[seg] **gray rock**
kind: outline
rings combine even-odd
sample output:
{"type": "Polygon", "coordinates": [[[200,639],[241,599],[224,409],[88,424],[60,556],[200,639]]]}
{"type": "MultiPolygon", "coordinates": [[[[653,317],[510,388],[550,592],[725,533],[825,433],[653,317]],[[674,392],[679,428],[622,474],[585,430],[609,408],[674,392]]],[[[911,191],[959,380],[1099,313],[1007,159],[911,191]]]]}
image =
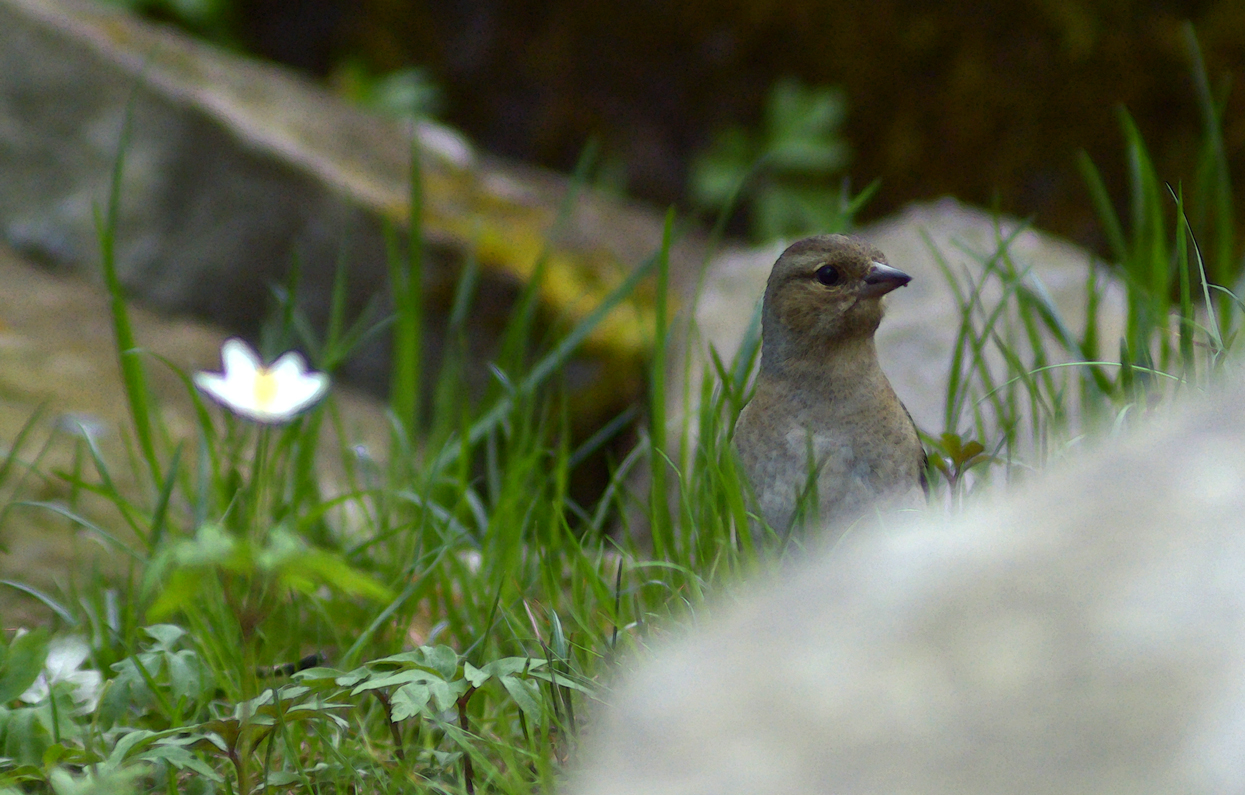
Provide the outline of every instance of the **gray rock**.
{"type": "Polygon", "coordinates": [[[1228,389],[1181,406],[1127,438],[1118,438],[952,520],[928,518],[914,528],[865,534],[751,592],[692,636],[663,648],[609,697],[612,705],[590,725],[589,741],[568,791],[577,795],[732,793],[1026,793],[1245,793],[1245,505],[1245,383],[1238,372],[1228,389]]]}
{"type": "MultiPolygon", "coordinates": [[[[117,249],[122,280],[138,299],[162,310],[194,314],[242,332],[256,332],[272,284],[281,282],[296,253],[303,265],[302,304],[313,320],[324,321],[335,268],[341,257],[348,263],[354,310],[386,288],[384,223],[403,228],[407,214],[410,137],[407,125],[350,105],[283,69],[219,50],[100,3],[69,0],[0,0],[0,237],[23,254],[59,268],[94,274],[99,264],[92,208],[104,205],[127,104],[133,96],[133,124],[126,162],[117,249]]],[[[569,185],[563,177],[478,154],[455,132],[426,122],[418,127],[425,196],[423,221],[429,256],[425,277],[433,364],[461,262],[470,251],[478,258],[483,274],[472,326],[475,360],[486,360],[519,289],[544,253],[549,266],[539,291],[549,315],[576,320],[591,311],[603,295],[659,246],[662,230],[661,216],[587,192],[575,202],[567,224],[556,225],[569,185]]],[[[574,372],[606,382],[595,394],[625,399],[643,349],[650,308],[624,307],[599,328],[574,372]]],[[[354,378],[383,389],[388,377],[386,346],[376,345],[352,363],[354,378]]],[[[687,239],[675,251],[674,273],[691,273],[700,259],[698,244],[687,239]]]]}

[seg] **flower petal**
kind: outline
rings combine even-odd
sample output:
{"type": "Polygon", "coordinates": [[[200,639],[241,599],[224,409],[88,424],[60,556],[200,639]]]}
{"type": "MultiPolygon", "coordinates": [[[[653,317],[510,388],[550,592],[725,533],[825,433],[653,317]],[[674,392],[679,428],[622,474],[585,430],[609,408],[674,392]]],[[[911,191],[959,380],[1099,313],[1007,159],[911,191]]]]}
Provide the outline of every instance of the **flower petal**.
{"type": "Polygon", "coordinates": [[[232,338],[222,345],[223,374],[197,372],[193,378],[197,386],[235,414],[260,423],[279,423],[288,421],[322,397],[329,387],[329,377],[323,373],[308,371],[306,361],[299,353],[291,351],[284,354],[269,368],[264,368],[259,356],[243,340],[232,338]]]}
{"type": "Polygon", "coordinates": [[[227,378],[237,375],[249,375],[253,377],[255,373],[262,366],[262,362],[257,352],[244,341],[238,338],[229,338],[222,346],[222,355],[223,373],[227,378]]]}
{"type": "Polygon", "coordinates": [[[279,379],[295,376],[300,376],[309,370],[306,361],[298,351],[288,351],[280,356],[269,369],[270,373],[279,379]]]}
{"type": "Polygon", "coordinates": [[[240,400],[244,400],[245,389],[240,389],[239,378],[231,380],[223,375],[213,373],[199,372],[194,375],[194,381],[197,386],[215,400],[231,409],[238,405],[240,400]]]}
{"type": "Polygon", "coordinates": [[[280,378],[276,396],[268,408],[272,413],[292,416],[309,407],[323,397],[329,386],[329,377],[323,373],[314,372],[291,377],[280,378]]]}

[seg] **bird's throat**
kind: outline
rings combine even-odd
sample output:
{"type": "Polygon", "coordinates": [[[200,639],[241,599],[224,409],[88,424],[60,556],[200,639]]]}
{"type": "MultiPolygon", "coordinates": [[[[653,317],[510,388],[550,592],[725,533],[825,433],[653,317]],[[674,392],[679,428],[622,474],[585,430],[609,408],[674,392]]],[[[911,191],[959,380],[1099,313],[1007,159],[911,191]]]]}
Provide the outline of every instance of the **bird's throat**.
{"type": "Polygon", "coordinates": [[[819,345],[791,345],[784,340],[764,341],[762,347],[761,375],[766,378],[799,383],[844,386],[873,383],[881,372],[872,335],[854,339],[827,341],[819,345]]]}

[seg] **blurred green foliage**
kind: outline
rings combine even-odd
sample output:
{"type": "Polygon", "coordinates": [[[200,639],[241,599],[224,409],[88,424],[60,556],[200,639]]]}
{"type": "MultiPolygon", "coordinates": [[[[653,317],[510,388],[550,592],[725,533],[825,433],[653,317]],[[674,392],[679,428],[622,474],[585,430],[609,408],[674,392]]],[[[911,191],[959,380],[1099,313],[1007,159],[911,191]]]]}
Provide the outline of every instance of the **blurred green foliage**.
{"type": "Polygon", "coordinates": [[[331,82],[339,94],[361,105],[391,115],[405,118],[435,116],[442,110],[443,94],[426,70],[414,67],[407,67],[381,74],[373,73],[360,59],[349,59],[341,63],[333,72],[331,82]]]}
{"type": "Polygon", "coordinates": [[[237,45],[238,41],[236,34],[237,17],[241,10],[236,0],[99,0],[106,4],[116,6],[151,17],[172,21],[199,35],[222,44],[237,45]]]}
{"type": "Polygon", "coordinates": [[[694,159],[689,180],[689,192],[694,203],[705,209],[728,213],[736,202],[747,204],[752,238],[759,242],[818,233],[843,232],[848,228],[856,203],[850,203],[842,177],[850,161],[851,149],[843,139],[841,129],[847,113],[846,95],[839,87],[807,86],[791,76],[777,82],[770,90],[761,129],[755,133],[736,124],[716,133],[709,148],[694,159]]]}

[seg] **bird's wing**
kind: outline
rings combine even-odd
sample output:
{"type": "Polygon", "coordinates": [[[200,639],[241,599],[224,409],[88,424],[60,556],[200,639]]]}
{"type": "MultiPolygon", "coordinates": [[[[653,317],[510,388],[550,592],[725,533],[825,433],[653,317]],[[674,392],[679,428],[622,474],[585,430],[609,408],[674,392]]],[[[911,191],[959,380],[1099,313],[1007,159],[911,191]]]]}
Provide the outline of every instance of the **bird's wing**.
{"type": "Polygon", "coordinates": [[[900,400],[900,404],[904,411],[917,435],[918,444],[921,445],[921,459],[919,481],[925,497],[929,498],[929,483],[927,473],[929,463],[928,459],[928,455],[920,441],[920,431],[907,407],[900,400]]]}

